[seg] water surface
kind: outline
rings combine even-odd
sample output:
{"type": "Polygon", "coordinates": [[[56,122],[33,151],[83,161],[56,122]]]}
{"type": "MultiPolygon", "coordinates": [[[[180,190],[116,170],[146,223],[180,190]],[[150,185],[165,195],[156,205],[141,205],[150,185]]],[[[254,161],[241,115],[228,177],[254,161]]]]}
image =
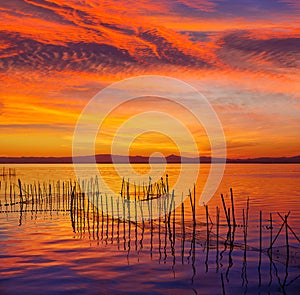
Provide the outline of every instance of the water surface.
{"type": "MultiPolygon", "coordinates": [[[[233,188],[235,204],[235,213],[238,226],[235,233],[235,247],[220,245],[218,256],[215,244],[216,224],[210,227],[210,247],[206,245],[205,209],[198,206],[196,210],[196,237],[193,241],[192,213],[188,198],[185,202],[186,235],[183,240],[181,229],[181,208],[176,209],[174,228],[176,234],[164,224],[155,219],[152,230],[150,223],[140,224],[122,223],[105,217],[97,221],[97,216],[92,210],[72,226],[70,212],[64,210],[66,205],[51,204],[55,210],[37,210],[29,206],[23,209],[22,216],[12,208],[2,206],[0,216],[0,294],[192,294],[222,294],[222,277],[226,294],[253,294],[262,293],[279,294],[283,293],[296,294],[300,287],[299,243],[288,230],[290,256],[287,261],[286,248],[286,237],[284,229],[274,244],[274,254],[271,261],[265,250],[270,246],[270,212],[273,219],[273,239],[283,223],[277,213],[283,216],[291,211],[287,222],[299,237],[300,231],[299,181],[300,177],[300,165],[228,164],[220,187],[208,204],[210,218],[215,223],[216,207],[220,206],[221,216],[220,239],[226,239],[226,222],[219,193],[224,193],[226,204],[230,205],[229,188],[233,188]],[[247,197],[250,197],[249,224],[246,257],[243,245],[242,209],[246,210],[247,197]],[[262,209],[262,246],[263,252],[259,252],[259,213],[262,209]]],[[[55,165],[8,165],[17,169],[17,178],[1,179],[1,202],[9,201],[9,186],[5,187],[5,182],[16,183],[18,177],[25,184],[61,181],[75,178],[72,165],[55,165]]],[[[98,165],[102,175],[116,192],[120,191],[121,181],[112,165],[98,165]]],[[[201,192],[210,166],[203,164],[196,187],[197,197],[201,192]]],[[[170,187],[180,172],[180,164],[167,165],[170,187]]],[[[148,165],[134,165],[134,170],[146,174],[149,170],[148,165]]],[[[193,165],[187,165],[185,171],[193,171],[193,165]]],[[[185,194],[190,189],[182,186],[182,190],[185,194]]],[[[14,186],[16,197],[18,199],[18,187],[14,186]]],[[[87,164],[81,169],[89,169],[87,164]]]]}

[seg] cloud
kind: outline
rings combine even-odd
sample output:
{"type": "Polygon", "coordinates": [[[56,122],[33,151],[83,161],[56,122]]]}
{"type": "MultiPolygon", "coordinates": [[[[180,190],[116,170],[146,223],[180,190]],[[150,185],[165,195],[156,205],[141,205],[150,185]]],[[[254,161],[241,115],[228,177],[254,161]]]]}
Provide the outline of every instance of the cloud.
{"type": "MultiPolygon", "coordinates": [[[[81,111],[87,101],[107,84],[130,76],[142,74],[153,74],[168,75],[188,81],[195,81],[199,84],[222,118],[230,143],[236,149],[246,149],[248,154],[260,153],[259,147],[253,145],[249,137],[264,141],[264,152],[268,149],[267,138],[274,139],[274,125],[279,139],[291,138],[286,143],[295,151],[299,141],[294,139],[300,100],[295,96],[299,93],[299,34],[296,30],[295,14],[297,1],[249,0],[245,1],[171,0],[136,1],[130,0],[110,1],[88,0],[84,1],[54,0],[11,0],[0,3],[0,93],[1,97],[0,112],[4,143],[1,152],[15,141],[12,134],[19,132],[19,139],[26,140],[26,136],[20,136],[24,130],[36,132],[49,142],[48,153],[56,144],[56,132],[67,137],[70,145],[72,130],[81,111]]],[[[162,109],[166,107],[161,103],[152,102],[162,109]]],[[[58,145],[54,152],[60,154],[58,145]]],[[[178,109],[172,108],[173,113],[178,113],[178,109]]],[[[133,109],[138,110],[138,106],[134,104],[133,109]]],[[[32,140],[38,142],[37,135],[32,140]]]]}
{"type": "Polygon", "coordinates": [[[300,4],[298,0],[279,0],[279,2],[286,3],[287,5],[293,7],[291,8],[295,8],[299,9],[300,8],[300,4]]]}
{"type": "Polygon", "coordinates": [[[296,69],[300,67],[299,59],[300,57],[300,38],[286,36],[285,38],[277,38],[272,36],[268,39],[260,39],[255,37],[254,34],[247,34],[247,32],[233,32],[222,37],[219,41],[220,47],[218,50],[218,54],[222,61],[232,67],[247,70],[265,71],[282,72],[282,68],[287,68],[296,69]]]}
{"type": "MultiPolygon", "coordinates": [[[[5,130],[52,130],[53,132],[53,125],[45,124],[2,124],[1,127],[2,128],[5,130]]],[[[56,130],[73,131],[73,125],[57,124],[55,124],[55,128],[56,130]]]]}
{"type": "Polygon", "coordinates": [[[130,24],[119,18],[109,17],[101,11],[86,6],[74,5],[75,2],[54,2],[39,0],[25,2],[34,7],[32,14],[26,14],[22,16],[22,23],[16,10],[9,8],[0,11],[0,15],[5,19],[6,24],[5,29],[1,33],[1,39],[6,41],[0,45],[1,70],[7,70],[10,66],[17,67],[29,67],[38,70],[42,69],[58,71],[65,70],[88,71],[102,71],[107,69],[128,67],[128,63],[135,65],[168,64],[187,66],[209,66],[212,62],[207,58],[211,55],[204,50],[193,46],[192,42],[180,34],[162,27],[150,26],[144,23],[130,24]],[[50,16],[54,13],[57,17],[50,21],[50,17],[42,18],[48,10],[50,16]],[[14,25],[20,22],[20,26],[14,25]]]}
{"type": "MultiPolygon", "coordinates": [[[[42,0],[29,0],[25,1],[14,0],[3,4],[0,14],[6,23],[5,29],[1,34],[1,39],[6,41],[0,47],[0,61],[2,70],[7,70],[10,66],[17,67],[29,67],[37,70],[56,71],[79,71],[102,72],[107,71],[118,72],[125,68],[135,67],[140,65],[150,67],[164,64],[182,66],[186,68],[191,68],[215,67],[218,63],[214,50],[213,40],[193,39],[158,25],[155,22],[156,15],[166,18],[167,23],[170,16],[176,17],[188,15],[186,9],[196,12],[205,10],[209,15],[219,16],[221,5],[239,7],[239,4],[235,1],[226,4],[222,2],[185,0],[144,1],[138,2],[122,1],[116,6],[114,1],[104,1],[101,5],[96,1],[87,1],[83,2],[59,0],[46,1],[42,0]],[[145,14],[150,16],[150,23],[144,20],[145,14]],[[134,23],[130,18],[131,14],[135,16],[134,23]],[[127,18],[123,18],[126,12],[127,18]],[[21,23],[17,27],[15,23],[21,23]]],[[[222,41],[229,53],[238,50],[243,60],[251,57],[235,38],[242,36],[226,35],[222,41]]],[[[243,37],[242,43],[253,53],[257,53],[254,47],[272,46],[272,40],[257,44],[243,37]]],[[[255,2],[247,8],[250,12],[259,7],[269,7],[268,3],[255,2]]],[[[219,23],[223,23],[226,17],[220,17],[219,23]]],[[[221,52],[221,58],[226,59],[226,53],[221,52]]],[[[199,20],[191,18],[196,26],[199,20]]],[[[272,52],[268,57],[275,56],[272,52]]],[[[211,21],[211,17],[208,17],[207,21],[211,21]]],[[[272,59],[277,59],[277,55],[272,59]]],[[[239,21],[243,23],[243,19],[239,21]]]]}

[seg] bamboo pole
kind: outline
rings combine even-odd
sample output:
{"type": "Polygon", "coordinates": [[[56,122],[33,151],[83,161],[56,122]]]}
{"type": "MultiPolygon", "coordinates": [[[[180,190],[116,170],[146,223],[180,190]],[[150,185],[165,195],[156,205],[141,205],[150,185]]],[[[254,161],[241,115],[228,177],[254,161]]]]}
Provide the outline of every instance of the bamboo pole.
{"type": "Polygon", "coordinates": [[[270,249],[271,253],[271,259],[272,257],[272,248],[273,232],[273,226],[272,213],[270,213],[270,245],[268,251],[268,253],[270,249]]]}
{"type": "Polygon", "coordinates": [[[230,222],[229,217],[227,211],[226,205],[223,194],[221,194],[221,197],[224,211],[225,215],[228,225],[228,228],[230,226],[230,222]]]}
{"type": "MultiPolygon", "coordinates": [[[[287,226],[292,233],[299,243],[300,243],[300,240],[295,233],[291,227],[287,224],[287,226]]],[[[277,213],[284,222],[284,219],[280,213],[278,211],[277,213]]]]}
{"type": "Polygon", "coordinates": [[[183,195],[182,193],[182,197],[181,210],[181,214],[182,220],[181,218],[182,222],[182,236],[185,237],[185,220],[184,205],[183,195]]]}
{"type": "Polygon", "coordinates": [[[259,225],[260,229],[259,244],[259,263],[258,267],[259,279],[259,286],[261,286],[261,266],[262,250],[262,212],[260,209],[260,217],[259,222],[260,220],[259,225]]]}
{"type": "Polygon", "coordinates": [[[219,258],[219,227],[220,211],[218,205],[216,208],[216,240],[217,238],[216,245],[216,255],[217,271],[219,267],[219,262],[218,264],[219,258]]]}
{"type": "MultiPolygon", "coordinates": [[[[285,224],[285,219],[284,221],[276,235],[270,246],[271,248],[273,246],[282,230],[285,224]]],[[[290,210],[286,216],[289,217],[290,213],[290,210]]]]}
{"type": "Polygon", "coordinates": [[[22,180],[18,179],[18,183],[20,191],[20,203],[23,203],[22,188],[21,181],[22,180]]]}
{"type": "Polygon", "coordinates": [[[288,223],[287,221],[288,217],[289,216],[285,215],[285,224],[286,240],[286,246],[287,254],[286,252],[287,258],[287,264],[289,261],[289,243],[288,232],[289,226],[288,228],[288,223]]]}
{"type": "Polygon", "coordinates": [[[235,212],[234,203],[233,192],[232,188],[230,188],[231,202],[232,212],[232,216],[233,226],[236,227],[235,212]]]}
{"type": "Polygon", "coordinates": [[[209,246],[210,242],[209,235],[208,214],[208,205],[205,205],[206,217],[206,229],[207,233],[206,238],[206,257],[205,262],[206,268],[206,272],[208,272],[208,262],[209,250],[209,246]]]}

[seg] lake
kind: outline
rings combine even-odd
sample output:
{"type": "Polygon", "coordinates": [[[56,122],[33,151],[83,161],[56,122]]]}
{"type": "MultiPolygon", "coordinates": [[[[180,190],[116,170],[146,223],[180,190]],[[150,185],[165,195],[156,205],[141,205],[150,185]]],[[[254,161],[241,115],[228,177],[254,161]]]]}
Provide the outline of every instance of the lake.
{"type": "MultiPolygon", "coordinates": [[[[129,222],[104,214],[87,201],[75,200],[76,211],[70,211],[70,199],[53,190],[59,180],[69,182],[76,178],[73,166],[66,164],[17,164],[4,166],[16,169],[16,176],[1,176],[0,201],[0,294],[242,294],[298,294],[300,286],[300,245],[297,239],[300,235],[300,164],[227,164],[221,183],[208,204],[207,210],[196,202],[195,217],[188,194],[193,185],[188,182],[196,168],[194,164],[168,164],[164,176],[168,175],[170,190],[183,170],[186,185],[180,185],[174,193],[185,196],[183,215],[181,204],[169,216],[143,222],[129,222]],[[39,202],[25,202],[20,211],[18,179],[22,181],[24,195],[31,185],[39,185],[47,191],[50,182],[53,186],[51,197],[39,202]],[[233,188],[235,226],[228,227],[223,205],[220,195],[223,194],[227,213],[233,218],[230,189],[233,188]],[[248,224],[244,227],[249,196],[248,224]],[[220,212],[217,223],[217,206],[220,212]],[[246,244],[244,231],[247,227],[246,244]]],[[[111,190],[119,194],[123,182],[113,164],[98,164],[99,171],[111,190]]],[[[210,168],[210,164],[201,164],[200,173],[195,185],[197,201],[205,184],[210,168]]],[[[149,164],[132,164],[134,171],[144,177],[144,183],[148,183],[149,164]]],[[[123,178],[134,178],[129,168],[120,164],[123,178]]],[[[153,164],[151,173],[153,180],[161,168],[159,164],[153,164]]],[[[83,165],[79,168],[88,173],[90,165],[83,165]]]]}

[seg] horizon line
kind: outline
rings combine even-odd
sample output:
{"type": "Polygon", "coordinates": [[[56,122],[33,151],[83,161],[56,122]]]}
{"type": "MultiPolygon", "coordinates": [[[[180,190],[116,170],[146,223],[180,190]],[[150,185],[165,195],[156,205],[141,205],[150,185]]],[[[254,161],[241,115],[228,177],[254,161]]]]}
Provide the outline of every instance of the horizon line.
{"type": "Polygon", "coordinates": [[[165,157],[153,157],[137,155],[133,156],[116,155],[108,154],[95,154],[97,155],[75,156],[77,157],[67,156],[0,156],[0,164],[71,164],[75,162],[77,163],[88,164],[95,163],[94,159],[96,158],[96,164],[111,164],[115,163],[117,164],[128,163],[127,158],[130,164],[148,164],[151,158],[151,162],[157,164],[165,162],[169,164],[174,163],[192,164],[201,163],[210,163],[215,160],[217,164],[226,161],[226,163],[300,163],[300,155],[292,156],[288,157],[288,156],[273,157],[267,156],[263,157],[245,158],[222,158],[207,156],[192,157],[180,156],[172,154],[165,157]],[[115,160],[112,159],[114,156],[115,160]]]}

